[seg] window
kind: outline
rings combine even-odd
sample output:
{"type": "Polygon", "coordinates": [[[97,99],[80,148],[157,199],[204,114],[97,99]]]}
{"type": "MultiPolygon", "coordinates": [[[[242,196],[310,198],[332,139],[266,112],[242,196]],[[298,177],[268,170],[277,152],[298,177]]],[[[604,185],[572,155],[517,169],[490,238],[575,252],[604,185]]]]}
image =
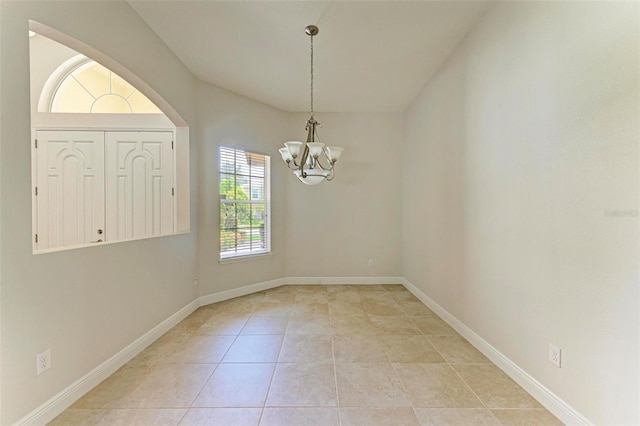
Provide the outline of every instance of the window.
{"type": "Polygon", "coordinates": [[[270,157],[263,155],[221,146],[219,159],[220,233],[220,259],[224,259],[259,254],[265,254],[270,252],[270,157]]]}
{"type": "Polygon", "coordinates": [[[115,114],[130,113],[150,113],[159,114],[163,113],[150,100],[121,77],[102,65],[81,55],[79,55],[61,66],[51,77],[60,81],[51,83],[55,88],[48,105],[48,111],[55,113],[111,113],[115,114]]]}

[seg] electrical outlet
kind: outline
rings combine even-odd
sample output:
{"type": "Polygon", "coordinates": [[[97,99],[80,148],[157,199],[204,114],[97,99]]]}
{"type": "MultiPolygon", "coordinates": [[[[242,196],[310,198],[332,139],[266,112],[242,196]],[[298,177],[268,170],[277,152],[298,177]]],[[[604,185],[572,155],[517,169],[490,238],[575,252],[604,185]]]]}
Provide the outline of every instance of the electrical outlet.
{"type": "Polygon", "coordinates": [[[51,367],[51,349],[48,349],[43,352],[38,354],[36,358],[36,371],[37,375],[40,375],[51,367]]]}
{"type": "Polygon", "coordinates": [[[373,259],[369,259],[368,264],[369,268],[373,268],[374,266],[374,261],[373,259]]]}
{"type": "Polygon", "coordinates": [[[193,280],[193,284],[194,286],[198,286],[199,284],[199,277],[197,276],[195,276],[193,280]]]}
{"type": "Polygon", "coordinates": [[[561,349],[557,347],[552,344],[549,344],[549,361],[555,365],[559,368],[561,368],[561,349]]]}

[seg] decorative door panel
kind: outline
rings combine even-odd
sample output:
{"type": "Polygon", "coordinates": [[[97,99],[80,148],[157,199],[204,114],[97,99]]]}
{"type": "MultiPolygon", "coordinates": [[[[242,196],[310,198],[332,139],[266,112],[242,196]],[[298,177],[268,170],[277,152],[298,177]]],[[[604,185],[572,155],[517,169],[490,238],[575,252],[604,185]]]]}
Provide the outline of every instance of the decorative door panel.
{"type": "Polygon", "coordinates": [[[174,232],[173,169],[172,132],[106,132],[106,227],[107,237],[110,241],[143,238],[170,234],[174,232]]]}
{"type": "Polygon", "coordinates": [[[36,248],[40,250],[66,246],[80,245],[105,239],[102,233],[105,224],[104,191],[104,133],[83,131],[37,131],[36,161],[37,179],[36,185],[37,233],[36,248]]]}

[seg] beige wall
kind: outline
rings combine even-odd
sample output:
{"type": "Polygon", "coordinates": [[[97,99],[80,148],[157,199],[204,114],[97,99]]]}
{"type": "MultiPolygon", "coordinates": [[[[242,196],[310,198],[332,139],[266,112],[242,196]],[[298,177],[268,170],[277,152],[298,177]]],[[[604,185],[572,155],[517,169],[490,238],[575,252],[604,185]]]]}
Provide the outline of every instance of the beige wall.
{"type": "Polygon", "coordinates": [[[507,2],[494,4],[405,113],[403,220],[404,277],[595,424],[638,424],[639,296],[638,292],[639,88],[639,4],[604,2],[507,2]],[[562,348],[563,364],[560,370],[546,360],[549,342],[562,348]],[[632,210],[627,217],[608,217],[612,210],[632,210]]]}
{"type": "Polygon", "coordinates": [[[214,86],[200,82],[198,86],[198,138],[200,142],[198,148],[198,230],[198,269],[201,295],[207,295],[284,277],[285,251],[285,208],[286,188],[284,178],[285,170],[281,167],[278,149],[287,130],[288,114],[214,86]],[[271,156],[271,209],[272,255],[258,259],[220,264],[219,255],[218,151],[220,146],[235,147],[271,156]]]}
{"type": "MultiPolygon", "coordinates": [[[[287,173],[288,196],[286,202],[286,277],[401,277],[401,169],[402,113],[316,113],[316,119],[323,125],[319,130],[320,141],[328,145],[342,146],[345,150],[336,167],[336,176],[333,181],[313,187],[302,184],[291,173],[287,173]],[[374,269],[368,266],[368,259],[374,259],[374,269]]],[[[306,138],[305,124],[309,115],[305,113],[292,114],[287,140],[301,140],[306,138]]],[[[278,158],[275,166],[283,168],[285,164],[278,158]]]]}
{"type": "Polygon", "coordinates": [[[33,19],[70,35],[109,56],[140,77],[169,102],[188,123],[195,125],[195,78],[131,9],[125,2],[1,2],[0,6],[0,112],[0,259],[1,385],[2,396],[0,424],[12,424],[193,300],[197,295],[192,283],[196,262],[195,233],[36,256],[31,255],[31,207],[29,63],[28,19],[33,19]],[[36,377],[34,362],[36,354],[48,348],[52,349],[52,369],[36,377]]]}

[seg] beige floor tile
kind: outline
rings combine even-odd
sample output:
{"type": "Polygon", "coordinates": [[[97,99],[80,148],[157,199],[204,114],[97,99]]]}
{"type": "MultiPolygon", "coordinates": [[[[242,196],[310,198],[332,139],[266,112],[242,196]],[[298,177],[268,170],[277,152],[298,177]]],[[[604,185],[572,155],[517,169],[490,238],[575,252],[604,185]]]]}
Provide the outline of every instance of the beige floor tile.
{"type": "Polygon", "coordinates": [[[299,285],[295,286],[289,286],[296,289],[295,290],[299,293],[304,292],[314,292],[327,293],[328,291],[328,286],[326,285],[299,285]]]}
{"type": "Polygon", "coordinates": [[[168,364],[157,366],[142,383],[138,388],[131,392],[124,402],[124,407],[116,408],[176,408],[189,407],[214,371],[216,365],[208,364],[168,364]]]}
{"type": "Polygon", "coordinates": [[[251,299],[236,298],[216,303],[215,309],[214,311],[218,314],[236,314],[234,315],[252,314],[255,309],[257,302],[251,299]]]}
{"type": "Polygon", "coordinates": [[[482,404],[465,383],[461,380],[453,369],[448,364],[400,363],[394,366],[408,396],[414,407],[435,408],[475,408],[482,407],[482,404]]]}
{"type": "Polygon", "coordinates": [[[337,408],[315,407],[313,408],[265,408],[261,419],[260,426],[340,426],[337,408]]]}
{"type": "Polygon", "coordinates": [[[563,423],[555,417],[555,416],[545,409],[492,409],[491,411],[495,417],[497,417],[501,424],[507,426],[547,426],[562,425],[563,423]]]}
{"type": "Polygon", "coordinates": [[[422,301],[416,300],[418,301],[398,301],[398,303],[401,307],[402,311],[407,315],[412,316],[438,316],[434,312],[421,302],[422,301]]]}
{"type": "Polygon", "coordinates": [[[383,284],[382,286],[386,291],[395,292],[408,292],[405,287],[401,284],[383,284]]]}
{"type": "Polygon", "coordinates": [[[180,426],[258,426],[262,409],[260,408],[191,408],[186,414],[180,424],[180,426]]]}
{"type": "Polygon", "coordinates": [[[185,342],[192,336],[184,334],[176,335],[170,331],[161,337],[141,352],[129,362],[129,365],[148,366],[153,366],[165,363],[172,357],[175,352],[183,347],[185,342]]]}
{"type": "Polygon", "coordinates": [[[184,345],[171,356],[167,361],[168,363],[187,364],[210,364],[220,362],[234,341],[236,336],[204,336],[196,335],[187,340],[184,345]]]}
{"type": "Polygon", "coordinates": [[[384,335],[377,337],[383,346],[390,361],[394,363],[444,363],[445,361],[432,344],[428,341],[426,337],[421,335],[411,335],[407,336],[397,335],[384,335]]]}
{"type": "Polygon", "coordinates": [[[353,406],[376,407],[387,407],[410,406],[399,379],[390,363],[336,363],[336,377],[338,389],[338,399],[341,407],[353,406]]]}
{"type": "Polygon", "coordinates": [[[359,301],[333,301],[328,303],[329,313],[331,317],[351,317],[356,316],[365,317],[367,314],[361,305],[359,301]]]}
{"type": "Polygon", "coordinates": [[[361,285],[345,284],[343,285],[331,285],[327,286],[328,292],[333,292],[354,291],[384,291],[383,285],[361,285]]]}
{"type": "Polygon", "coordinates": [[[292,313],[293,309],[293,301],[287,301],[269,300],[267,301],[262,301],[255,304],[255,308],[253,312],[255,315],[266,316],[284,316],[288,317],[292,313]]]}
{"type": "Polygon", "coordinates": [[[378,334],[385,335],[421,335],[421,331],[417,327],[412,320],[405,316],[377,315],[368,315],[378,334]]]}
{"type": "Polygon", "coordinates": [[[211,317],[196,330],[195,334],[210,335],[238,335],[249,319],[248,315],[217,314],[211,317]]]}
{"type": "Polygon", "coordinates": [[[333,362],[332,340],[330,335],[296,335],[290,334],[285,336],[279,356],[278,362],[302,362],[311,363],[316,362],[320,363],[327,362],[333,362]]]}
{"type": "Polygon", "coordinates": [[[220,364],[200,393],[193,404],[194,407],[263,407],[275,366],[271,363],[252,363],[250,364],[220,364]]]}
{"type": "Polygon", "coordinates": [[[346,291],[331,291],[327,292],[328,302],[360,302],[360,294],[362,293],[354,290],[350,290],[346,291]]]}
{"type": "Polygon", "coordinates": [[[288,285],[200,307],[115,373],[89,392],[53,421],[52,425],[161,425],[165,424],[208,425],[270,425],[344,425],[361,424],[369,426],[414,424],[433,425],[553,425],[561,423],[419,300],[400,285],[288,285]]]}
{"type": "Polygon", "coordinates": [[[286,334],[317,335],[324,334],[331,335],[331,330],[329,316],[328,314],[291,314],[286,332],[286,334]]]}
{"type": "Polygon", "coordinates": [[[413,303],[417,302],[422,303],[418,298],[408,291],[403,291],[405,292],[390,292],[390,294],[389,294],[396,302],[401,303],[410,302],[408,303],[413,303]]]}
{"type": "Polygon", "coordinates": [[[284,407],[331,406],[337,406],[335,376],[333,364],[325,363],[285,363],[277,365],[268,395],[266,405],[272,407],[277,406],[284,407]]]}
{"type": "Polygon", "coordinates": [[[412,408],[394,407],[351,407],[347,408],[340,408],[340,412],[341,426],[418,426],[419,424],[412,408]]]}
{"type": "Polygon", "coordinates": [[[239,335],[222,360],[223,363],[237,363],[260,362],[275,362],[278,356],[284,335],[239,335]]]}
{"type": "Polygon", "coordinates": [[[267,303],[291,304],[294,303],[298,292],[294,289],[287,289],[283,288],[282,290],[272,290],[266,291],[263,299],[258,302],[258,304],[267,303]]]}
{"type": "Polygon", "coordinates": [[[432,316],[416,316],[411,318],[424,335],[457,335],[457,332],[454,330],[440,318],[436,316],[432,316]]]}
{"type": "Polygon", "coordinates": [[[367,314],[374,315],[391,315],[389,316],[403,315],[403,312],[400,306],[393,300],[389,301],[385,301],[373,300],[364,300],[360,302],[360,306],[367,314]]]}
{"type": "Polygon", "coordinates": [[[295,304],[291,306],[291,315],[329,315],[329,307],[328,303],[314,302],[310,302],[304,303],[300,302],[295,304]]]}
{"type": "Polygon", "coordinates": [[[51,426],[83,426],[95,424],[98,424],[103,417],[110,411],[106,409],[101,409],[69,408],[62,413],[46,425],[51,426]]]}
{"type": "Polygon", "coordinates": [[[488,409],[459,409],[437,408],[417,408],[415,411],[421,426],[465,426],[469,425],[478,426],[500,426],[500,422],[494,417],[488,409]]]}
{"type": "Polygon", "coordinates": [[[365,292],[381,291],[385,291],[385,289],[382,285],[378,284],[368,284],[364,285],[349,285],[349,287],[358,291],[365,292]]]}
{"type": "Polygon", "coordinates": [[[331,322],[332,334],[336,335],[347,334],[352,335],[357,334],[372,335],[377,333],[377,331],[371,322],[368,317],[332,317],[331,322]]]}
{"type": "Polygon", "coordinates": [[[112,409],[99,422],[100,425],[118,426],[145,426],[149,425],[160,426],[169,426],[178,425],[181,420],[187,411],[186,409],[112,409]]]}
{"type": "Polygon", "coordinates": [[[380,363],[389,362],[384,347],[376,335],[333,335],[333,346],[335,362],[346,363],[380,363]]]}
{"type": "Polygon", "coordinates": [[[449,336],[429,336],[428,339],[449,363],[459,364],[470,363],[491,363],[488,359],[465,339],[458,335],[453,335],[449,336]]]}
{"type": "Polygon", "coordinates": [[[113,374],[74,403],[71,408],[85,409],[125,407],[125,399],[136,389],[140,386],[153,370],[152,367],[127,364],[118,370],[113,374]]]}
{"type": "Polygon", "coordinates": [[[272,316],[261,316],[253,315],[248,321],[240,333],[242,335],[251,335],[270,334],[274,335],[279,334],[284,334],[286,330],[289,318],[288,317],[272,316]]]}
{"type": "Polygon", "coordinates": [[[327,291],[298,291],[295,297],[294,303],[298,304],[301,303],[305,304],[314,303],[323,303],[325,304],[329,302],[328,295],[327,291]]]}
{"type": "Polygon", "coordinates": [[[476,394],[488,408],[542,408],[540,404],[515,382],[493,364],[458,364],[452,366],[467,384],[476,394]]]}
{"type": "Polygon", "coordinates": [[[391,304],[395,304],[396,302],[392,297],[390,292],[384,291],[374,291],[372,292],[359,292],[361,301],[366,302],[370,301],[373,302],[379,302],[391,304]]]}

